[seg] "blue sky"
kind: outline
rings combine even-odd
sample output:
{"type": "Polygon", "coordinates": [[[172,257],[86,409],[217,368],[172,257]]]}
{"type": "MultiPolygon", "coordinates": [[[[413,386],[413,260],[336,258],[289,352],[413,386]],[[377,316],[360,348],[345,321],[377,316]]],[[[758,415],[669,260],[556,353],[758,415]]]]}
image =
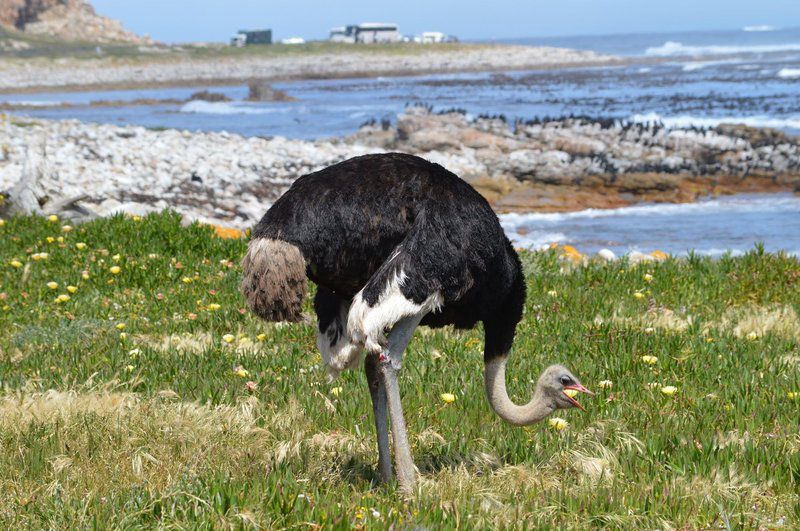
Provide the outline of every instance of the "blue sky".
{"type": "Polygon", "coordinates": [[[276,38],[299,36],[309,39],[326,37],[331,26],[368,21],[396,22],[406,34],[437,30],[456,35],[463,39],[479,39],[616,33],[657,32],[715,29],[737,29],[747,25],[771,25],[784,28],[789,20],[800,25],[800,0],[495,0],[491,1],[465,0],[207,0],[92,0],[99,13],[122,20],[128,28],[166,42],[225,40],[238,28],[272,28],[276,38]]]}

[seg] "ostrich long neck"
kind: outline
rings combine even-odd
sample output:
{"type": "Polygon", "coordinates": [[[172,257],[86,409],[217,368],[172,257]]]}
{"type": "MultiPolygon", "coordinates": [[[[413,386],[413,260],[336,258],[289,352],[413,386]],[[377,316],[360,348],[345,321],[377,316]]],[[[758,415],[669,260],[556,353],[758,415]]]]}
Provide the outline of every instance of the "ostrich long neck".
{"type": "Polygon", "coordinates": [[[517,405],[509,398],[506,387],[505,372],[507,360],[507,356],[498,356],[486,362],[485,367],[485,387],[488,400],[495,412],[503,419],[511,424],[521,426],[532,424],[542,420],[553,411],[553,407],[548,405],[538,387],[531,401],[524,405],[517,405]]]}

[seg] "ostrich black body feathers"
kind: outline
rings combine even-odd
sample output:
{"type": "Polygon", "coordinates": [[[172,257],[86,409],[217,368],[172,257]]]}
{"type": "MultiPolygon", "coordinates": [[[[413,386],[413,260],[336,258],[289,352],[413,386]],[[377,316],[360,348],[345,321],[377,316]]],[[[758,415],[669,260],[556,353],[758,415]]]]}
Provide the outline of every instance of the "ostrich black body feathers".
{"type": "Polygon", "coordinates": [[[442,303],[438,309],[424,316],[421,324],[432,326],[454,325],[460,328],[472,328],[479,320],[485,324],[487,359],[507,353],[511,346],[516,326],[521,318],[525,296],[524,277],[519,259],[490,206],[470,185],[441,166],[412,155],[390,153],[360,156],[299,178],[267,212],[253,231],[253,240],[264,239],[287,242],[298,248],[305,261],[306,275],[319,286],[315,301],[321,331],[327,330],[332,345],[344,332],[342,321],[336,319],[341,307],[359,294],[370,307],[376,305],[392,279],[401,278],[399,288],[406,299],[420,305],[434,293],[440,294],[442,303]]]}

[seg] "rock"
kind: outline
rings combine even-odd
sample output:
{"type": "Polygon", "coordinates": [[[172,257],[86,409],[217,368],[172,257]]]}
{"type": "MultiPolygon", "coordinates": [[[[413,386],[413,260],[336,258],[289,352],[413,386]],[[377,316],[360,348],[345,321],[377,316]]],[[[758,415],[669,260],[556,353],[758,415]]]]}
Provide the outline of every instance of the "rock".
{"type": "Polygon", "coordinates": [[[87,0],[1,0],[0,5],[0,26],[25,32],[74,41],[104,42],[124,42],[138,44],[154,44],[150,37],[141,37],[123,28],[121,22],[98,15],[87,0]]]}
{"type": "Polygon", "coordinates": [[[262,81],[252,81],[248,83],[249,92],[248,93],[247,101],[260,102],[290,102],[297,100],[293,97],[282,91],[274,89],[269,83],[262,81]]]}
{"type": "Polygon", "coordinates": [[[226,102],[231,101],[231,98],[221,93],[212,92],[207,90],[203,90],[191,94],[187,101],[193,101],[197,100],[211,102],[226,102]]]}
{"type": "Polygon", "coordinates": [[[616,260],[617,258],[614,252],[608,249],[601,249],[597,254],[598,258],[607,262],[611,262],[616,260]]]}
{"type": "Polygon", "coordinates": [[[657,260],[653,256],[637,251],[631,251],[627,256],[628,260],[631,265],[635,265],[644,262],[649,262],[657,260]]]}

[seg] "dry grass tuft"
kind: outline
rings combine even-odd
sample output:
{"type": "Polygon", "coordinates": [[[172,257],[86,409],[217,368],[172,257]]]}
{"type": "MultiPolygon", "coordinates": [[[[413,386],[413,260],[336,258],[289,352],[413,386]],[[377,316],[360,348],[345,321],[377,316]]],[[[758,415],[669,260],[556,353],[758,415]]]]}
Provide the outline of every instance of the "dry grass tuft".
{"type": "Polygon", "coordinates": [[[694,320],[691,315],[683,316],[668,308],[660,307],[651,309],[642,314],[632,317],[624,317],[620,315],[621,311],[615,312],[611,319],[613,323],[629,327],[651,328],[676,332],[681,332],[686,330],[693,324],[694,320]]]}
{"type": "Polygon", "coordinates": [[[81,498],[88,495],[101,495],[142,485],[155,489],[168,489],[183,477],[198,475],[208,471],[222,471],[238,474],[254,468],[265,470],[280,460],[283,444],[302,441],[307,425],[303,412],[294,403],[281,410],[266,407],[254,397],[249,397],[234,405],[209,406],[160,398],[141,399],[132,394],[97,391],[65,392],[51,390],[42,393],[18,394],[0,398],[0,427],[10,445],[0,450],[3,460],[12,459],[14,453],[23,452],[31,431],[43,430],[49,433],[58,433],[59,449],[50,459],[50,471],[41,478],[21,478],[16,488],[22,492],[36,489],[43,479],[47,490],[58,490],[81,498]]]}
{"type": "Polygon", "coordinates": [[[727,309],[717,327],[730,332],[737,337],[744,338],[752,334],[761,337],[772,334],[789,339],[795,339],[800,341],[800,319],[793,307],[786,305],[775,305],[765,307],[753,305],[727,309]]]}
{"type": "Polygon", "coordinates": [[[176,351],[187,354],[201,354],[211,347],[213,342],[213,338],[211,334],[207,332],[192,333],[174,334],[159,337],[153,337],[145,338],[146,343],[152,347],[163,352],[176,351]]]}

